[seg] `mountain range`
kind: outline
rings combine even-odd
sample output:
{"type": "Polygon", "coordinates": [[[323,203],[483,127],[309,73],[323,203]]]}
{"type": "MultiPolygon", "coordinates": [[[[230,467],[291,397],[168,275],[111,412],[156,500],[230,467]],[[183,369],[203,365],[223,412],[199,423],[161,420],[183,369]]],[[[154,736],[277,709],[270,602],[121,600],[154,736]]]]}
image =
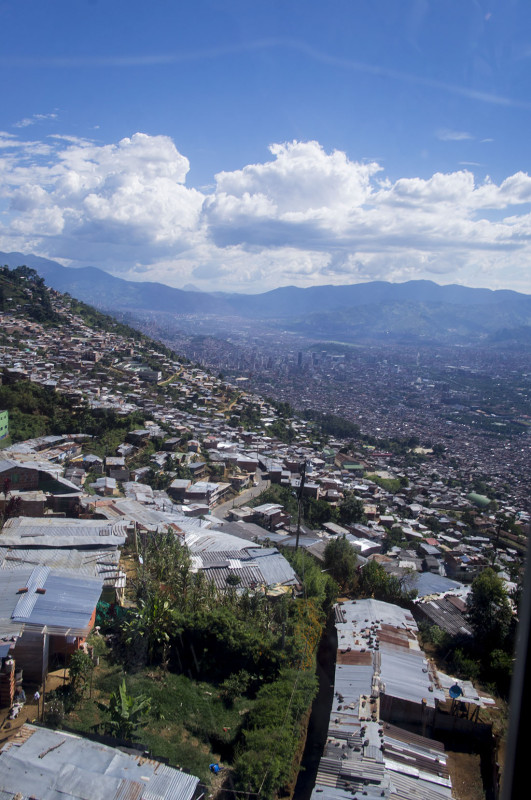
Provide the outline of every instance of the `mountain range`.
{"type": "Polygon", "coordinates": [[[102,310],[132,314],[148,312],[170,314],[178,318],[190,316],[225,318],[260,321],[272,328],[280,327],[314,339],[332,338],[347,341],[392,341],[417,344],[494,343],[529,345],[531,341],[531,296],[507,290],[493,290],[453,285],[442,286],[430,281],[422,280],[394,283],[379,281],[339,286],[327,285],[304,288],[289,286],[258,294],[231,294],[197,291],[190,286],[183,290],[159,283],[126,281],[95,267],[67,268],[54,261],[28,254],[0,252],[0,261],[12,268],[24,264],[35,269],[50,287],[69,294],[102,310]]]}

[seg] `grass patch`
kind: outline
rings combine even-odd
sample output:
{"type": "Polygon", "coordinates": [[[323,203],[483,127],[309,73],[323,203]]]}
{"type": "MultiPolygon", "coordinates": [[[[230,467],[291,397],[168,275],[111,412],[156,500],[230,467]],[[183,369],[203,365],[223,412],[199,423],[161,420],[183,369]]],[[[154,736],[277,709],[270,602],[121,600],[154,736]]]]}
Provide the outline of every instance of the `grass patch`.
{"type": "Polygon", "coordinates": [[[373,473],[367,473],[363,476],[372,481],[385,490],[391,493],[396,493],[400,490],[401,486],[401,481],[397,478],[384,478],[373,473]]]}
{"type": "MultiPolygon", "coordinates": [[[[147,667],[137,673],[126,676],[128,693],[136,696],[145,695],[151,699],[151,709],[146,726],[139,731],[138,740],[148,747],[153,756],[167,758],[171,766],[189,771],[209,784],[211,776],[208,765],[213,761],[221,761],[228,765],[232,764],[236,744],[249,709],[255,702],[244,696],[236,698],[232,707],[228,708],[219,695],[219,688],[213,683],[197,681],[153,667],[147,667]]],[[[103,721],[104,715],[97,708],[95,700],[106,702],[110,693],[118,688],[124,675],[122,667],[110,663],[100,655],[100,665],[94,672],[91,699],[87,687],[86,694],[65,717],[64,724],[68,727],[83,732],[94,731],[95,727],[103,721]]]]}
{"type": "Polygon", "coordinates": [[[88,699],[84,699],[65,717],[65,722],[68,726],[76,729],[82,732],[93,732],[95,728],[101,720],[101,715],[94,702],[88,699]]]}

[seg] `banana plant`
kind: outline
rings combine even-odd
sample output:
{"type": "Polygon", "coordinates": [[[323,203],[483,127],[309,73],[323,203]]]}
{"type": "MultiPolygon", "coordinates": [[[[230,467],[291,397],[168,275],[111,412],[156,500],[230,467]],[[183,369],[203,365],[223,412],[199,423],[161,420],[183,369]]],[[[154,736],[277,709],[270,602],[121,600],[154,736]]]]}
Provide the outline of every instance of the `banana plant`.
{"type": "Polygon", "coordinates": [[[110,717],[104,723],[105,733],[113,737],[128,740],[132,740],[139,728],[146,724],[146,718],[151,709],[151,700],[143,695],[132,696],[127,693],[125,677],[118,689],[110,695],[108,705],[97,701],[98,708],[110,717]]]}

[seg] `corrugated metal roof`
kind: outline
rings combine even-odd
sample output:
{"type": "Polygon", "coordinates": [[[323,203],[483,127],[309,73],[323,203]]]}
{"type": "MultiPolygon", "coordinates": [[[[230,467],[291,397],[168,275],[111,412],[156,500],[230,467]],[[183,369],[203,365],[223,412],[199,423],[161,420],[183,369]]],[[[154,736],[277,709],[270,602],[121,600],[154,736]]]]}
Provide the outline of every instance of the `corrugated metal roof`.
{"type": "Polygon", "coordinates": [[[56,518],[49,520],[45,518],[35,520],[26,518],[15,518],[8,521],[0,534],[0,542],[3,547],[15,547],[26,548],[34,546],[41,548],[52,547],[98,546],[96,547],[112,546],[116,547],[124,544],[127,536],[127,524],[123,519],[113,523],[99,520],[95,525],[92,521],[70,520],[62,521],[56,518]]]}
{"type": "Polygon", "coordinates": [[[102,579],[83,577],[62,570],[50,572],[45,584],[46,594],[39,594],[27,623],[33,625],[45,625],[49,627],[59,628],[86,629],[90,623],[90,619],[100,597],[102,588],[102,579]]]}
{"type": "Polygon", "coordinates": [[[427,668],[423,653],[416,651],[392,652],[388,649],[381,648],[382,656],[381,677],[385,685],[385,693],[390,696],[408,700],[419,704],[424,698],[429,706],[434,707],[433,691],[434,686],[427,668]]]}
{"type": "Polygon", "coordinates": [[[74,572],[79,575],[92,577],[99,576],[103,579],[105,585],[121,586],[126,575],[119,570],[120,553],[119,549],[81,550],[62,548],[22,549],[16,548],[0,548],[0,570],[11,570],[23,566],[35,566],[39,564],[43,564],[54,569],[64,569],[74,572]]]}
{"type": "Polygon", "coordinates": [[[415,635],[416,625],[410,613],[399,607],[373,600],[358,600],[335,607],[339,649],[335,672],[334,692],[327,740],[311,799],[351,800],[354,792],[369,798],[385,797],[397,800],[450,800],[451,791],[445,757],[440,744],[371,719],[372,712],[378,713],[378,705],[370,699],[375,693],[374,680],[385,682],[385,693],[419,702],[426,695],[433,705],[434,692],[430,692],[431,678],[424,655],[419,648],[415,635]]]}
{"type": "Polygon", "coordinates": [[[103,583],[101,578],[80,577],[74,573],[63,570],[52,571],[47,567],[38,567],[32,568],[21,567],[11,570],[0,570],[0,631],[9,633],[33,626],[41,628],[45,626],[64,632],[71,629],[72,635],[86,633],[92,614],[100,596],[103,583]],[[46,589],[45,593],[37,593],[38,588],[46,589]],[[20,593],[21,588],[28,588],[28,592],[20,593]]]}
{"type": "Polygon", "coordinates": [[[124,753],[113,748],[69,734],[24,725],[20,732],[22,736],[9,742],[0,753],[0,800],[4,797],[13,798],[18,792],[24,797],[34,796],[42,800],[66,800],[71,797],[80,800],[191,800],[199,781],[195,776],[189,775],[150,759],[124,753]]]}
{"type": "Polygon", "coordinates": [[[346,651],[338,650],[336,659],[336,663],[343,665],[372,665],[372,655],[370,651],[361,652],[358,650],[348,650],[346,651]]]}
{"type": "Polygon", "coordinates": [[[200,553],[199,557],[204,566],[227,565],[229,564],[229,560],[236,557],[236,554],[240,554],[241,551],[227,550],[228,551],[219,550],[214,551],[205,551],[200,553]]]}
{"type": "Polygon", "coordinates": [[[495,703],[493,698],[479,694],[477,690],[474,686],[471,681],[458,679],[437,670],[437,680],[442,688],[440,694],[443,701],[449,698],[449,690],[451,686],[457,683],[461,688],[463,693],[460,698],[463,702],[470,703],[484,707],[492,707],[495,703]]]}
{"type": "MultiPolygon", "coordinates": [[[[216,509],[214,509],[210,518],[213,524],[211,528],[234,535],[254,544],[257,541],[268,539],[275,543],[281,542],[283,537],[271,532],[255,523],[240,520],[236,521],[229,521],[216,517],[216,509]]],[[[237,511],[246,509],[241,509],[234,509],[237,511]]]]}
{"type": "Polygon", "coordinates": [[[203,569],[208,578],[214,581],[215,585],[221,589],[227,588],[226,578],[231,574],[240,577],[240,583],[241,587],[288,585],[297,585],[299,581],[294,571],[284,557],[274,548],[249,548],[240,550],[227,550],[201,551],[192,550],[193,554],[194,569],[203,569]]]}
{"type": "Polygon", "coordinates": [[[245,548],[249,544],[246,540],[218,531],[210,531],[200,530],[185,534],[185,540],[187,545],[192,553],[212,551],[237,552],[245,548]]]}
{"type": "Polygon", "coordinates": [[[391,790],[389,796],[389,800],[449,800],[451,797],[451,789],[444,786],[436,786],[418,776],[410,775],[393,771],[390,778],[391,782],[391,790]]]}
{"type": "Polygon", "coordinates": [[[426,572],[416,573],[414,587],[418,593],[418,598],[425,597],[434,594],[439,594],[453,590],[465,588],[463,584],[437,574],[426,572]]]}
{"type": "Polygon", "coordinates": [[[427,617],[432,623],[437,625],[447,632],[451,635],[463,634],[468,635],[472,635],[471,628],[464,615],[461,611],[451,600],[458,601],[461,598],[442,597],[426,602],[417,604],[418,610],[427,617]]]}
{"type": "MultiPolygon", "coordinates": [[[[301,534],[299,538],[299,546],[305,548],[309,548],[315,546],[319,539],[307,535],[301,534]]],[[[296,536],[288,535],[283,535],[281,541],[282,545],[286,547],[296,547],[296,536]]],[[[279,538],[274,541],[279,541],[279,538]]]]}
{"type": "MultiPolygon", "coordinates": [[[[384,733],[387,740],[393,740],[405,743],[412,747],[418,746],[421,747],[427,742],[425,738],[408,730],[387,722],[384,724],[384,733]]],[[[444,745],[436,740],[430,740],[430,751],[439,751],[440,756],[446,760],[444,753],[444,745]]]]}
{"type": "Polygon", "coordinates": [[[154,776],[149,785],[145,788],[142,796],[142,800],[187,800],[193,796],[198,780],[195,776],[186,774],[165,765],[159,765],[154,776]]]}
{"type": "MultiPolygon", "coordinates": [[[[149,506],[132,499],[113,498],[111,502],[98,505],[97,511],[111,521],[116,520],[122,522],[123,518],[136,522],[145,529],[155,531],[165,529],[171,522],[180,526],[181,521],[185,519],[184,515],[173,512],[173,506],[169,497],[165,504],[168,510],[158,509],[155,504],[149,506]]],[[[90,497],[85,503],[91,506],[90,497]]]]}
{"type": "MultiPolygon", "coordinates": [[[[62,765],[55,778],[53,789],[62,795],[71,796],[80,800],[113,800],[118,793],[123,795],[122,782],[117,778],[106,775],[98,775],[96,782],[90,769],[85,769],[69,763],[62,765]]],[[[132,783],[133,797],[137,798],[141,797],[140,785],[132,783]]]]}
{"type": "Polygon", "coordinates": [[[13,612],[19,598],[17,593],[20,588],[26,587],[30,576],[34,567],[26,567],[0,574],[0,621],[11,620],[13,612]]]}
{"type": "Polygon", "coordinates": [[[16,604],[11,616],[14,620],[22,622],[28,621],[34,609],[36,603],[40,595],[37,593],[37,589],[43,589],[50,574],[50,569],[45,566],[36,566],[32,571],[26,582],[26,586],[22,587],[25,591],[19,594],[16,604]]]}
{"type": "MultiPolygon", "coordinates": [[[[6,792],[0,789],[0,800],[13,800],[14,796],[12,792],[6,792]]],[[[20,793],[18,793],[17,798],[18,796],[18,800],[30,800],[28,796],[20,793]]]]}
{"type": "Polygon", "coordinates": [[[265,549],[261,551],[254,548],[248,551],[251,557],[255,559],[258,566],[264,577],[266,585],[270,586],[278,584],[289,585],[297,585],[299,581],[293,569],[287,560],[278,551],[271,549],[265,549]]]}
{"type": "Polygon", "coordinates": [[[215,584],[216,588],[223,590],[228,588],[231,584],[226,581],[232,576],[239,578],[239,582],[236,586],[242,588],[254,588],[265,585],[264,577],[258,568],[254,567],[246,567],[237,569],[233,569],[228,567],[211,567],[204,570],[205,577],[215,584]]]}

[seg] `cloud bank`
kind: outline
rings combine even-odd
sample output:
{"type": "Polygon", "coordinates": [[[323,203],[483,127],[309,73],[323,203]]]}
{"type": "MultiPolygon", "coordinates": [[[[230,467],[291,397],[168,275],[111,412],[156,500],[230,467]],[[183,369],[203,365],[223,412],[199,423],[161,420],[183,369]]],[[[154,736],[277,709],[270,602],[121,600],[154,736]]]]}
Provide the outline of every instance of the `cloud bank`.
{"type": "Polygon", "coordinates": [[[31,252],[77,266],[91,264],[131,279],[158,280],[179,287],[191,281],[206,290],[264,291],[276,286],[422,278],[531,292],[531,177],[520,171],[498,184],[488,180],[478,184],[469,169],[424,178],[406,177],[391,181],[377,162],[351,161],[343,151],[326,152],[317,141],[296,141],[270,145],[268,160],[217,175],[210,193],[185,185],[190,164],[169,137],[137,133],[112,145],[68,136],[50,136],[44,141],[29,141],[0,132],[0,249],[31,252]]]}

